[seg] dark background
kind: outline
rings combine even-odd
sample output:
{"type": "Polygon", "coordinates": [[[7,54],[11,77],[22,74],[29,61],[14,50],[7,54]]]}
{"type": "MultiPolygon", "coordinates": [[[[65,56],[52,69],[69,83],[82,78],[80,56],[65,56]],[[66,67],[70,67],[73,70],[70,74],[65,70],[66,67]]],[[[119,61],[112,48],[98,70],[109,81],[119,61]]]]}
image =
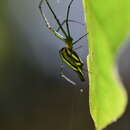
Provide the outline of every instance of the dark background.
{"type": "MultiPolygon", "coordinates": [[[[42,20],[40,13],[38,9],[39,0],[12,0],[8,1],[2,0],[0,2],[0,129],[3,130],[52,130],[94,130],[94,126],[89,112],[88,101],[88,79],[86,75],[86,82],[84,83],[80,82],[80,81],[75,73],[65,66],[64,71],[67,76],[74,81],[78,84],[75,87],[63,79],[59,76],[61,63],[58,51],[63,47],[64,47],[64,43],[58,39],[51,33],[47,29],[44,22],[42,20]],[[84,88],[84,92],[80,94],[80,88],[84,88]]],[[[127,44],[127,46],[123,48],[119,57],[118,58],[119,71],[122,79],[129,93],[129,86],[130,84],[129,79],[130,73],[129,68],[130,64],[129,59],[130,51],[129,53],[130,44],[127,44]]],[[[129,121],[130,123],[130,115],[129,107],[128,105],[127,110],[121,119],[117,122],[106,128],[106,130],[129,130],[130,128],[129,121]]],[[[60,2],[52,0],[49,0],[60,20],[64,19],[66,15],[66,11],[69,0],[60,0],[60,2]]],[[[84,23],[84,20],[82,8],[82,4],[80,0],[75,0],[72,6],[71,11],[70,18],[84,23]]],[[[72,36],[76,39],[80,36],[85,33],[85,26],[77,25],[79,24],[71,23],[72,36]]],[[[86,61],[87,49],[86,38],[78,43],[75,48],[81,45],[84,47],[76,51],[82,58],[85,63],[86,61]]],[[[56,28],[56,23],[48,9],[45,6],[46,13],[48,18],[52,25],[56,28]]]]}

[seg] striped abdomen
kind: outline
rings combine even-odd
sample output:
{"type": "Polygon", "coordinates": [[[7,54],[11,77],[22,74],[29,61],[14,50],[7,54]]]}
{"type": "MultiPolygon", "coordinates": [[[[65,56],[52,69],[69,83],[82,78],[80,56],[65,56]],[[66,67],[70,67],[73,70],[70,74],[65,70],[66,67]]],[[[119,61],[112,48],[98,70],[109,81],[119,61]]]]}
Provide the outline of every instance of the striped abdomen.
{"type": "Polygon", "coordinates": [[[77,73],[82,81],[86,80],[84,79],[83,70],[83,63],[79,56],[78,56],[76,52],[71,49],[67,48],[62,48],[59,52],[62,60],[72,69],[76,72],[77,72],[77,73]]]}

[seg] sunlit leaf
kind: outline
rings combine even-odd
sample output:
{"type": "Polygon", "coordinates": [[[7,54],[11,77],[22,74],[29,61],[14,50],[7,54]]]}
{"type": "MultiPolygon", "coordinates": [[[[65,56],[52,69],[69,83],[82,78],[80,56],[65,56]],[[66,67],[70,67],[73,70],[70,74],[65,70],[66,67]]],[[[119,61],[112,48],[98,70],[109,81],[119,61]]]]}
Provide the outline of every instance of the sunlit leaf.
{"type": "Polygon", "coordinates": [[[124,112],[126,107],[127,101],[127,95],[125,90],[119,78],[119,76],[117,72],[116,61],[117,56],[119,47],[125,43],[124,41],[127,37],[130,30],[130,17],[129,13],[130,5],[130,1],[128,0],[106,0],[108,1],[102,0],[83,0],[84,10],[86,21],[88,36],[89,51],[89,55],[87,58],[89,74],[90,86],[89,96],[90,110],[93,119],[97,130],[100,130],[104,128],[111,123],[117,120],[124,112]]]}

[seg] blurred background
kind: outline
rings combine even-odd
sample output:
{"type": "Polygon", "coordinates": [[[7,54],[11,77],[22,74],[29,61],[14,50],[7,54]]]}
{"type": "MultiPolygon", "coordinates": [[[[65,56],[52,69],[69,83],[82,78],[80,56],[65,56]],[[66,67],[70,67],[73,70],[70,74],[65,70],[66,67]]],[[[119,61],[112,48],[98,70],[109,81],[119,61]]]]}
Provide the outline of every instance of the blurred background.
{"type": "MultiPolygon", "coordinates": [[[[39,11],[38,7],[40,0],[1,0],[0,3],[0,129],[3,130],[24,130],[68,130],[94,130],[94,126],[89,112],[88,101],[88,79],[86,73],[86,82],[82,83],[74,72],[64,65],[64,73],[72,80],[76,82],[76,86],[72,85],[60,77],[60,71],[61,61],[59,55],[59,50],[64,47],[64,43],[58,39],[47,29],[39,11]],[[80,88],[84,89],[83,93],[80,92],[80,88]]],[[[128,59],[130,54],[129,50],[130,48],[130,44],[127,44],[127,46],[123,48],[119,57],[118,60],[119,71],[123,82],[127,88],[128,92],[130,91],[129,87],[130,85],[129,78],[130,74],[129,70],[130,63],[128,59]]],[[[63,21],[66,15],[66,11],[70,0],[49,0],[59,19],[63,21]]],[[[129,130],[130,128],[129,121],[130,123],[130,111],[128,106],[127,110],[123,117],[116,123],[105,129],[107,130],[129,130]]],[[[72,5],[70,15],[70,19],[79,21],[84,23],[84,19],[81,0],[75,0],[72,5]]],[[[75,23],[70,23],[71,32],[74,39],[77,39],[85,33],[85,26],[80,25],[75,23]]],[[[87,38],[85,38],[75,45],[75,49],[81,45],[83,47],[77,50],[78,54],[82,57],[83,61],[86,62],[85,58],[87,54],[87,38]]],[[[51,24],[56,28],[58,27],[52,15],[48,9],[45,4],[45,11],[48,19],[51,24]]],[[[127,42],[129,43],[129,39],[127,42]]]]}

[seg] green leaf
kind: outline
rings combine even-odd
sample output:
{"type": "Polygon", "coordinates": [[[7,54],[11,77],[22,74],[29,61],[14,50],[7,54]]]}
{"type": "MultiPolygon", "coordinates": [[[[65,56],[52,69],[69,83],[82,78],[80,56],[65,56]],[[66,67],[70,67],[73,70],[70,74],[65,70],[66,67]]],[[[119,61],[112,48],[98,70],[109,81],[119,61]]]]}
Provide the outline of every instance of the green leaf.
{"type": "Polygon", "coordinates": [[[130,17],[129,13],[130,5],[130,1],[128,0],[83,0],[84,11],[87,27],[88,36],[89,52],[89,56],[87,57],[90,85],[89,96],[90,112],[95,124],[96,130],[100,130],[104,128],[111,123],[115,121],[124,113],[127,103],[127,94],[119,78],[116,65],[116,60],[118,53],[120,45],[121,47],[124,43],[124,41],[127,37],[127,35],[130,30],[130,17]]]}

